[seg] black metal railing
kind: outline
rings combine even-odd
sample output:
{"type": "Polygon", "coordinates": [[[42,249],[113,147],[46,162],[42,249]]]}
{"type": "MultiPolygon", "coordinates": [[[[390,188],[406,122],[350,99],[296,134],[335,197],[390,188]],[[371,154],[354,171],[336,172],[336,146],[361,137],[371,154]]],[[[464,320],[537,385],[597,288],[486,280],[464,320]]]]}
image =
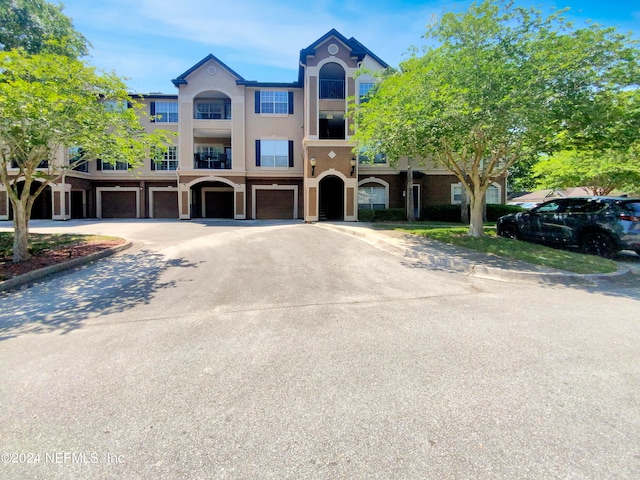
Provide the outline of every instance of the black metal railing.
{"type": "Polygon", "coordinates": [[[231,160],[229,159],[227,154],[220,154],[216,155],[210,154],[203,154],[196,153],[194,156],[194,169],[231,169],[231,160]]]}
{"type": "Polygon", "coordinates": [[[320,99],[345,99],[345,84],[344,80],[337,80],[321,79],[320,82],[320,99]]]}

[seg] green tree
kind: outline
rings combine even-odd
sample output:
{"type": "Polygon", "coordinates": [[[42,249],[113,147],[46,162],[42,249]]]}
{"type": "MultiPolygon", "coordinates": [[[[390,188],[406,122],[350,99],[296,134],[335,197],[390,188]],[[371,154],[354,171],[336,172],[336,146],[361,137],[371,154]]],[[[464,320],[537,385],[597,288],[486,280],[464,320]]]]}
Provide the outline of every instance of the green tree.
{"type": "Polygon", "coordinates": [[[13,262],[19,262],[28,258],[28,233],[29,221],[34,200],[50,183],[58,180],[66,172],[85,162],[99,158],[104,162],[127,162],[134,167],[159,147],[165,146],[169,138],[167,132],[161,131],[146,133],[139,121],[138,112],[142,107],[128,95],[126,85],[113,73],[102,74],[71,57],[51,53],[27,54],[20,49],[0,53],[0,179],[6,188],[13,209],[14,233],[13,262]],[[82,153],[67,164],[61,163],[59,153],[69,147],[82,147],[82,153]],[[31,185],[38,185],[32,193],[31,185]]]}
{"type": "Polygon", "coordinates": [[[536,159],[541,152],[550,152],[563,147],[600,142],[604,127],[594,129],[588,121],[595,97],[602,99],[601,106],[605,108],[607,95],[622,91],[638,81],[638,51],[628,35],[595,25],[575,30],[560,11],[544,17],[539,11],[487,0],[461,13],[448,13],[428,28],[427,36],[440,44],[419,56],[417,52],[401,64],[398,71],[384,77],[369,100],[356,108],[357,129],[354,136],[359,145],[385,153],[392,161],[407,156],[445,167],[460,180],[469,199],[471,211],[469,235],[482,236],[483,201],[487,188],[517,163],[536,159]]]}
{"type": "Polygon", "coordinates": [[[62,13],[63,6],[51,4],[43,0],[0,0],[0,50],[7,51],[17,48],[21,48],[28,53],[33,54],[43,52],[55,53],[77,58],[88,54],[88,43],[84,36],[74,29],[71,19],[62,13]]]}
{"type": "Polygon", "coordinates": [[[595,154],[575,151],[562,151],[543,159],[533,166],[533,172],[538,181],[538,186],[542,188],[565,188],[581,186],[587,188],[592,195],[605,196],[616,190],[628,192],[640,192],[640,148],[629,148],[626,152],[612,149],[595,154]]]}

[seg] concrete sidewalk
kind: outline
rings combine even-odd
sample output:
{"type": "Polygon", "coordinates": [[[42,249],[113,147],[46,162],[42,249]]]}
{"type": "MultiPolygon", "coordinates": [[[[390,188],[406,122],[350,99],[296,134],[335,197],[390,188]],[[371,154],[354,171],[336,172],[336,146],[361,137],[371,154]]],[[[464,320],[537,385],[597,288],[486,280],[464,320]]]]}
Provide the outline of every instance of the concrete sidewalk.
{"type": "Polygon", "coordinates": [[[396,255],[417,259],[436,268],[465,273],[470,276],[481,278],[509,282],[532,283],[591,284],[603,281],[613,281],[630,278],[633,274],[628,267],[620,265],[618,271],[610,274],[579,274],[531,264],[523,261],[513,260],[439,242],[415,235],[403,233],[399,231],[376,229],[371,223],[361,222],[356,223],[346,222],[321,222],[314,225],[357,237],[370,244],[396,255]]]}

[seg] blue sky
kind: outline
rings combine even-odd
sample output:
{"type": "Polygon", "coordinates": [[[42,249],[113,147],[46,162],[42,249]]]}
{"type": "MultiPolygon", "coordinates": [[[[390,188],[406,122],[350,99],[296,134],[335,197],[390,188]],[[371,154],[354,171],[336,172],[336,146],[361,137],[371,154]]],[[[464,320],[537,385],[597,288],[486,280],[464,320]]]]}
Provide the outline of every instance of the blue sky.
{"type": "MultiPolygon", "coordinates": [[[[432,16],[449,11],[461,11],[469,5],[470,1],[430,0],[319,0],[312,2],[265,0],[65,0],[63,12],[73,19],[75,27],[94,45],[89,61],[101,69],[112,71],[125,78],[131,90],[140,93],[158,92],[177,93],[171,81],[206,56],[211,53],[247,80],[270,82],[291,82],[297,79],[299,52],[334,27],[348,38],[354,37],[392,66],[397,66],[411,45],[421,46],[425,44],[422,36],[432,16]]],[[[640,0],[516,0],[517,4],[525,6],[535,5],[548,14],[555,8],[570,7],[570,17],[578,24],[589,20],[627,32],[632,31],[635,38],[640,38],[640,0]]]]}

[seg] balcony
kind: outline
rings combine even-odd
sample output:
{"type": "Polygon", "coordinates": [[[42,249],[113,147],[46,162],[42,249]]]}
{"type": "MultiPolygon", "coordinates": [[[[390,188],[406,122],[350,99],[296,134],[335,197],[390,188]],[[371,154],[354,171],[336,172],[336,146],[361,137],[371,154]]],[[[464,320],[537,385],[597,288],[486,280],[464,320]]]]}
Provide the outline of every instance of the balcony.
{"type": "Polygon", "coordinates": [[[231,160],[229,159],[227,154],[216,154],[218,155],[203,154],[196,153],[194,156],[194,169],[212,169],[216,170],[225,169],[232,169],[231,160]]]}
{"type": "Polygon", "coordinates": [[[337,99],[341,100],[345,99],[345,80],[325,79],[320,79],[320,99],[337,99]]]}

